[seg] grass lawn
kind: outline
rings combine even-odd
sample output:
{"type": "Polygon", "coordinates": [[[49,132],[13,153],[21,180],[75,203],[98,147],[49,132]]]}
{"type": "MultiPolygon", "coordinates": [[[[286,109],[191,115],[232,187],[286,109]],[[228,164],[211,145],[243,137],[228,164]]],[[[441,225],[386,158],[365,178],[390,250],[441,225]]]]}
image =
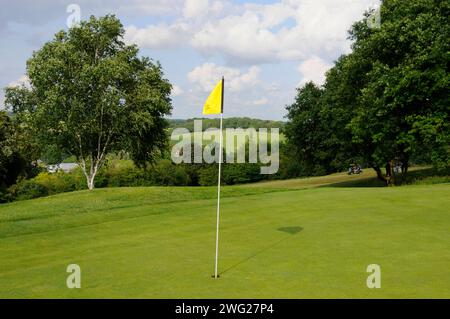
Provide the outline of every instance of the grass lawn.
{"type": "MultiPolygon", "coordinates": [[[[215,141],[215,137],[208,136],[208,133],[202,132],[190,132],[192,133],[183,134],[183,140],[181,137],[178,139],[186,141],[192,140],[192,142],[201,141],[201,145],[207,145],[215,141]]],[[[238,140],[236,137],[234,142],[235,150],[245,146],[248,148],[245,144],[248,140],[246,133],[234,133],[242,139],[238,140]],[[243,141],[245,143],[239,143],[243,141]]],[[[259,131],[256,129],[257,134],[253,137],[255,142],[265,141],[270,143],[271,139],[271,129],[268,129],[266,135],[263,134],[259,135],[259,131]]],[[[285,142],[286,138],[283,133],[279,133],[279,143],[285,142]]],[[[227,134],[224,128],[223,135],[223,143],[226,147],[227,139],[227,134]]],[[[176,144],[180,140],[170,140],[171,145],[176,144]]],[[[226,152],[231,152],[228,148],[226,152]]],[[[219,143],[219,139],[215,142],[219,143]]],[[[216,136],[213,133],[212,136],[216,136]]]]}
{"type": "Polygon", "coordinates": [[[45,198],[0,205],[0,298],[34,297],[39,298],[228,298],[450,298],[450,184],[420,185],[384,188],[316,187],[327,183],[296,180],[296,182],[276,182],[245,186],[224,187],[222,203],[219,280],[212,279],[215,243],[215,188],[162,187],[106,189],[62,194],[45,198]],[[81,266],[81,289],[67,289],[66,284],[66,266],[72,262],[81,266]],[[368,289],[366,285],[366,266],[378,263],[381,267],[381,289],[368,289]]]}

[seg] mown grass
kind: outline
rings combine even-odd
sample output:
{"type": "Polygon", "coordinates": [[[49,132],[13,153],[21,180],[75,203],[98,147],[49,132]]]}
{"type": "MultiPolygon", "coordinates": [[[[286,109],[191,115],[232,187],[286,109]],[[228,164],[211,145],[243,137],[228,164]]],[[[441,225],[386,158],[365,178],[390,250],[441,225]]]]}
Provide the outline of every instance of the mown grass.
{"type": "MultiPolygon", "coordinates": [[[[170,139],[170,145],[174,145],[180,141],[188,141],[205,146],[214,142],[219,143],[219,138],[215,141],[216,133],[218,137],[219,135],[218,130],[216,131],[213,130],[208,132],[193,132],[184,134],[180,136],[174,135],[174,140],[170,139]],[[175,138],[178,136],[178,139],[175,138]]],[[[238,132],[234,133],[234,141],[230,142],[234,147],[233,152],[241,148],[243,149],[248,148],[249,137],[246,131],[242,132],[238,132]]],[[[256,130],[256,135],[253,135],[252,138],[257,143],[271,143],[271,129],[267,129],[267,134],[260,134],[258,130],[256,130]]],[[[226,128],[223,131],[223,144],[227,153],[231,151],[227,146],[227,137],[226,128]]],[[[286,141],[286,137],[283,133],[279,133],[278,140],[279,143],[282,143],[286,141]]]]}
{"type": "MultiPolygon", "coordinates": [[[[0,238],[38,232],[45,232],[94,224],[149,215],[155,215],[167,212],[169,205],[181,205],[185,202],[191,202],[200,200],[215,199],[217,195],[217,189],[213,187],[132,187],[128,188],[113,188],[97,189],[91,192],[87,190],[71,193],[65,193],[38,199],[6,204],[0,206],[0,238]]],[[[246,196],[256,194],[264,194],[270,190],[246,188],[231,188],[224,188],[221,194],[222,198],[246,196]]]]}
{"type": "Polygon", "coordinates": [[[341,185],[341,183],[347,183],[343,185],[365,186],[369,187],[374,185],[378,186],[375,172],[371,169],[365,169],[362,174],[349,176],[346,172],[322,176],[304,178],[300,178],[284,180],[264,181],[257,183],[242,185],[242,187],[259,188],[279,188],[300,189],[325,186],[334,186],[341,185]]]}
{"type": "Polygon", "coordinates": [[[450,298],[450,196],[450,184],[420,185],[385,188],[324,187],[324,185],[342,182],[350,177],[338,174],[322,178],[262,183],[256,185],[224,187],[222,195],[219,280],[212,279],[214,256],[216,189],[212,187],[180,187],[112,188],[61,194],[45,198],[0,205],[0,298],[35,298],[227,298],[450,298]],[[82,289],[67,289],[66,284],[66,266],[72,263],[80,265],[82,272],[82,289]],[[382,273],[382,289],[368,289],[366,285],[366,267],[370,264],[380,264],[382,273]]]}

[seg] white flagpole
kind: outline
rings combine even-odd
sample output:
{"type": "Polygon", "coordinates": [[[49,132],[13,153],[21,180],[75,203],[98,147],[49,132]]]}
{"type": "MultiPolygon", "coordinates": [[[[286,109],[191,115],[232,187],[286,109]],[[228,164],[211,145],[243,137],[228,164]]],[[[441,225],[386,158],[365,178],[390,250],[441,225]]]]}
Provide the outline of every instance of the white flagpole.
{"type": "Polygon", "coordinates": [[[221,168],[223,152],[222,148],[223,140],[222,134],[223,116],[223,108],[224,86],[224,78],[222,78],[222,94],[221,103],[222,103],[221,107],[220,120],[220,126],[219,151],[220,149],[219,156],[218,182],[217,208],[216,227],[216,240],[215,263],[215,267],[214,278],[217,279],[218,277],[218,257],[219,231],[220,209],[220,201],[221,179],[221,168]]]}

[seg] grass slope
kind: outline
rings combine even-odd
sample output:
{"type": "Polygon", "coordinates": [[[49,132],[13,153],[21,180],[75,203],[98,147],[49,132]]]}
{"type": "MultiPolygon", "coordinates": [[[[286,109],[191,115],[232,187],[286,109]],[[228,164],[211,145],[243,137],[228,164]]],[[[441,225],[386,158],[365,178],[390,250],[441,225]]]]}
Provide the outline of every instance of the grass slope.
{"type": "Polygon", "coordinates": [[[215,188],[126,188],[76,192],[0,206],[0,298],[32,297],[81,298],[89,297],[162,298],[217,298],[222,297],[253,298],[364,298],[368,297],[407,298],[425,297],[450,298],[450,205],[450,184],[408,186],[388,188],[304,187],[323,186],[323,182],[299,181],[223,188],[219,280],[212,279],[215,231],[215,188]],[[66,288],[66,266],[71,263],[79,264],[82,271],[82,289],[66,288]],[[382,289],[367,289],[366,284],[366,266],[373,263],[381,265],[382,289]]]}

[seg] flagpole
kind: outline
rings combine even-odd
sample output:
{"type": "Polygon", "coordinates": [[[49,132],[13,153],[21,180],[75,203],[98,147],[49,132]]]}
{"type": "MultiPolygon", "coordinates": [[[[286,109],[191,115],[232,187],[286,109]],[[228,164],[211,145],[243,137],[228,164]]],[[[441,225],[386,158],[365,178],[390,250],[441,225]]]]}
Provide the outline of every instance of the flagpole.
{"type": "Polygon", "coordinates": [[[223,113],[224,91],[224,79],[222,76],[222,88],[221,107],[220,120],[220,124],[219,151],[220,149],[219,156],[218,182],[217,205],[216,228],[216,240],[215,263],[215,267],[214,278],[217,279],[218,277],[218,256],[219,232],[220,210],[220,201],[221,179],[221,168],[223,152],[222,148],[223,140],[222,132],[223,124],[223,113]]]}

